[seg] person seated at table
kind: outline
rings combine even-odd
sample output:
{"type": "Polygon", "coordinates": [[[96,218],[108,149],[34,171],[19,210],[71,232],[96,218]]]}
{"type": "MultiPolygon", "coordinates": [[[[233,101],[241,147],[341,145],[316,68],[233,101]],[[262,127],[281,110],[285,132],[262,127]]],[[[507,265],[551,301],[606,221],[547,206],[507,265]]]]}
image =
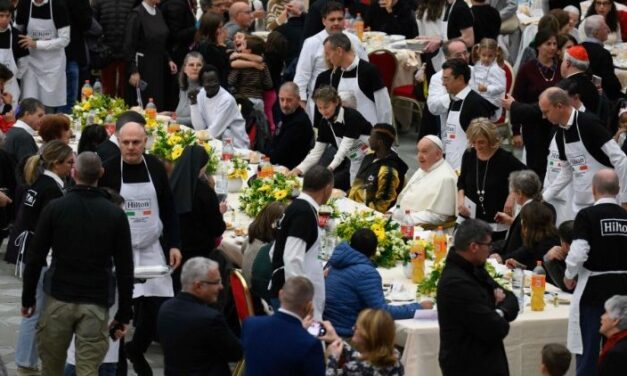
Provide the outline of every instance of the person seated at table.
{"type": "Polygon", "coordinates": [[[208,65],[204,65],[200,74],[202,88],[198,91],[193,89],[188,92],[191,110],[191,118],[194,129],[199,130],[207,129],[212,137],[218,139],[223,140],[230,137],[233,141],[233,145],[237,148],[248,149],[249,145],[249,139],[245,127],[245,123],[234,97],[230,93],[220,86],[219,78],[215,67],[208,65]]]}
{"type": "Polygon", "coordinates": [[[362,203],[371,208],[384,213],[395,204],[397,195],[404,185],[405,177],[408,167],[391,147],[396,139],[396,132],[394,127],[388,124],[376,124],[372,129],[369,139],[369,147],[373,152],[366,155],[362,163],[348,195],[349,198],[357,202],[362,203]]]}
{"type": "Polygon", "coordinates": [[[191,115],[190,101],[187,93],[191,90],[198,90],[199,86],[199,77],[204,61],[203,56],[198,52],[193,51],[187,54],[184,58],[181,71],[179,73],[179,100],[175,111],[176,117],[176,122],[183,125],[188,126],[192,126],[191,115]]]}
{"type": "Polygon", "coordinates": [[[242,245],[241,250],[243,257],[241,264],[242,268],[242,273],[250,287],[252,280],[252,272],[253,264],[261,248],[266,245],[274,241],[278,221],[282,216],[286,207],[284,203],[280,202],[272,202],[262,209],[253,221],[248,228],[248,240],[242,245]]]}
{"type": "MultiPolygon", "coordinates": [[[[397,198],[397,202],[403,214],[408,209],[416,224],[427,224],[437,226],[452,220],[456,214],[456,194],[457,174],[443,157],[442,142],[437,136],[427,135],[420,140],[417,145],[417,160],[419,167],[397,198]]],[[[394,218],[398,221],[402,218],[394,218]]]]}
{"type": "Polygon", "coordinates": [[[564,345],[555,343],[545,344],[542,349],[541,356],[542,354],[541,373],[542,376],[564,376],[568,371],[570,366],[572,355],[564,345]]]}
{"type": "Polygon", "coordinates": [[[108,140],[109,137],[105,127],[97,124],[92,124],[85,127],[81,133],[81,136],[78,144],[77,151],[77,155],[85,151],[90,151],[95,152],[101,144],[108,140]]]}
{"type": "Polygon", "coordinates": [[[387,33],[389,35],[395,34],[402,35],[407,39],[414,39],[418,34],[418,27],[413,13],[411,7],[411,2],[404,0],[379,0],[370,2],[370,10],[365,24],[373,31],[379,31],[387,33]]]}
{"type": "Polygon", "coordinates": [[[616,3],[612,0],[592,0],[592,1],[578,29],[580,36],[579,40],[585,40],[589,36],[585,29],[585,23],[590,16],[597,15],[602,16],[609,29],[607,39],[608,40],[603,42],[611,45],[622,42],[622,34],[620,18],[616,3]]]}
{"type": "Polygon", "coordinates": [[[528,270],[533,270],[538,261],[543,261],[543,257],[552,247],[560,244],[558,232],[554,225],[555,219],[554,213],[543,202],[532,201],[523,207],[520,213],[521,221],[522,246],[507,254],[507,259],[504,264],[513,270],[516,267],[520,264],[525,265],[528,270]]]}
{"type": "Polygon", "coordinates": [[[61,114],[48,114],[41,117],[40,127],[38,131],[39,136],[42,138],[44,144],[45,144],[53,140],[58,140],[68,145],[72,134],[70,127],[70,118],[61,114]]]}
{"type": "MultiPolygon", "coordinates": [[[[179,217],[181,236],[181,243],[182,263],[194,257],[198,256],[215,259],[223,264],[223,260],[217,256],[215,248],[226,228],[223,215],[227,208],[225,202],[220,202],[215,192],[210,186],[204,170],[209,158],[205,149],[197,144],[185,148],[180,158],[178,159],[170,178],[170,185],[172,190],[176,211],[179,217]]],[[[176,292],[180,290],[179,277],[181,268],[177,268],[172,276],[176,292]]]]}
{"type": "Polygon", "coordinates": [[[605,311],[601,318],[601,324],[600,333],[606,337],[606,341],[601,351],[599,358],[598,376],[611,376],[624,374],[627,369],[627,296],[615,295],[607,300],[604,305],[605,311]]]}
{"type": "Polygon", "coordinates": [[[351,344],[341,339],[333,329],[332,325],[328,322],[323,323],[328,332],[326,336],[322,337],[328,343],[326,351],[327,359],[326,365],[327,367],[326,376],[345,375],[355,376],[362,375],[398,376],[404,375],[404,367],[401,363],[399,351],[395,349],[395,338],[396,332],[394,320],[389,313],[384,310],[374,309],[365,309],[359,315],[355,325],[355,331],[351,339],[351,344]]]}
{"type": "Polygon", "coordinates": [[[348,337],[353,335],[353,329],[358,315],[364,308],[382,309],[388,311],[394,319],[408,319],[413,317],[416,310],[433,308],[432,302],[412,303],[401,305],[390,305],[386,303],[384,296],[381,277],[371,260],[376,253],[378,241],[376,235],[372,230],[365,228],[356,231],[351,238],[350,243],[344,242],[337,246],[327,264],[327,275],[325,279],[325,287],[326,295],[325,308],[323,318],[331,322],[341,337],[348,337]]]}
{"type": "Polygon", "coordinates": [[[318,163],[329,145],[337,150],[328,166],[329,170],[336,171],[336,176],[348,166],[350,173],[350,182],[345,179],[335,178],[335,187],[348,191],[365,155],[367,140],[372,128],[371,124],[356,110],[341,106],[341,100],[336,90],[328,85],[315,90],[314,97],[317,107],[323,119],[315,125],[318,130],[316,142],[314,147],[300,164],[290,171],[291,174],[298,175],[304,174],[312,167],[318,163]]]}
{"type": "Polygon", "coordinates": [[[604,48],[604,44],[608,39],[609,28],[603,16],[599,15],[594,15],[588,17],[582,22],[586,37],[584,41],[581,45],[586,49],[590,60],[589,73],[601,77],[601,86],[605,95],[613,102],[623,97],[621,84],[615,73],[613,59],[610,52],[604,48]]]}
{"type": "Polygon", "coordinates": [[[571,292],[574,290],[569,288],[563,283],[566,266],[565,259],[570,249],[570,246],[573,240],[574,220],[570,220],[568,221],[564,221],[558,228],[558,232],[560,239],[560,245],[552,247],[544,256],[544,267],[548,275],[556,286],[566,292],[571,292]]]}

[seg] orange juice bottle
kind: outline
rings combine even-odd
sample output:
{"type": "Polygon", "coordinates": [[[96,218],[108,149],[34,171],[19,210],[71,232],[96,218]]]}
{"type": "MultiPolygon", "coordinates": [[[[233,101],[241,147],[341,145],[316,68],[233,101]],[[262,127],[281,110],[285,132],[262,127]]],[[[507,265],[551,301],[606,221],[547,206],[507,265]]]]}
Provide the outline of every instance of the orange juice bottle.
{"type": "Polygon", "coordinates": [[[435,261],[439,261],[446,257],[447,250],[447,239],[445,234],[444,234],[442,226],[438,226],[438,228],[433,240],[435,261]]]}
{"type": "Polygon", "coordinates": [[[262,160],[261,164],[260,177],[272,177],[274,174],[273,166],[272,165],[269,157],[263,157],[262,160]]]}
{"type": "Polygon", "coordinates": [[[412,263],[412,283],[420,283],[424,279],[425,269],[425,252],[424,248],[421,243],[418,237],[412,244],[410,251],[412,263]]]}
{"type": "Polygon", "coordinates": [[[544,294],[545,290],[546,282],[546,273],[542,265],[542,261],[537,261],[537,265],[533,272],[531,279],[531,311],[543,311],[545,306],[544,294]]]}
{"type": "Polygon", "coordinates": [[[145,108],[145,114],[146,118],[152,120],[156,120],[157,112],[157,108],[154,102],[154,98],[149,98],[149,101],[145,108]]]}
{"type": "Polygon", "coordinates": [[[91,85],[89,80],[85,80],[85,82],[81,89],[81,100],[83,101],[87,99],[92,96],[93,92],[93,88],[91,85]]]}
{"type": "Polygon", "coordinates": [[[353,24],[354,29],[356,34],[360,41],[364,41],[364,29],[365,25],[364,21],[361,16],[361,13],[357,13],[357,16],[353,24]]]}

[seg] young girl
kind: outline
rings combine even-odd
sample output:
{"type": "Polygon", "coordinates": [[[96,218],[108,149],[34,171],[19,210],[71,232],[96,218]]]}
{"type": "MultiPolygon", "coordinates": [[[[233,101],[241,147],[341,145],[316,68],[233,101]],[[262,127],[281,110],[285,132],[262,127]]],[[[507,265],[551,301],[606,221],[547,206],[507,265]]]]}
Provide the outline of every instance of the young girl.
{"type": "Polygon", "coordinates": [[[483,38],[479,44],[473,47],[473,56],[478,56],[478,61],[475,59],[474,71],[474,79],[471,83],[471,88],[476,91],[483,97],[499,109],[496,118],[500,117],[502,99],[505,95],[506,83],[505,73],[500,66],[503,62],[502,56],[496,40],[488,38],[483,38]]]}

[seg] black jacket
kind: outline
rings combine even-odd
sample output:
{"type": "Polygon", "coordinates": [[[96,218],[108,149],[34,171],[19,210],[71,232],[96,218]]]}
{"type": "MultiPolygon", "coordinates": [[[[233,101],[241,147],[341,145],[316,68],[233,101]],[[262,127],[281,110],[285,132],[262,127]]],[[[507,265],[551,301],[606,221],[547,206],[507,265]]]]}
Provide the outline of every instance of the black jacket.
{"type": "Polygon", "coordinates": [[[368,24],[373,31],[381,31],[389,34],[397,34],[404,35],[406,39],[412,39],[418,35],[418,27],[416,21],[415,14],[410,7],[410,0],[398,0],[396,4],[392,8],[392,13],[388,13],[387,10],[380,6],[378,1],[372,1],[370,6],[369,15],[369,20],[368,24]]]}
{"type": "Polygon", "coordinates": [[[223,376],[231,375],[228,363],[240,360],[243,354],[240,340],[231,332],[223,315],[193,295],[182,291],[174,298],[167,301],[161,306],[157,319],[157,331],[163,347],[165,370],[165,375],[172,376],[223,376]]]}
{"type": "Polygon", "coordinates": [[[282,123],[278,132],[274,137],[269,155],[271,163],[281,165],[291,169],[295,167],[302,162],[313,145],[314,134],[312,125],[310,119],[302,108],[298,107],[294,113],[287,115],[283,115],[282,123]]]}
{"type": "Polygon", "coordinates": [[[228,77],[230,70],[230,61],[225,46],[218,46],[211,42],[201,42],[198,47],[197,50],[203,57],[205,64],[214,66],[217,70],[220,81],[220,85],[224,88],[228,90],[228,77]]]}
{"type": "Polygon", "coordinates": [[[599,365],[598,370],[599,371],[598,376],[620,376],[624,375],[627,368],[627,338],[624,338],[616,344],[612,349],[608,351],[603,360],[599,365]]]}
{"type": "Polygon", "coordinates": [[[167,0],[161,3],[160,8],[163,14],[164,19],[169,29],[168,49],[171,57],[176,64],[180,71],[184,68],[181,65],[185,56],[189,51],[193,43],[196,32],[196,20],[192,8],[190,0],[167,0]]]}
{"type": "Polygon", "coordinates": [[[589,77],[585,72],[581,72],[562,79],[557,86],[565,90],[570,94],[578,94],[581,101],[586,108],[586,112],[599,114],[599,93],[589,77]]]}
{"type": "Polygon", "coordinates": [[[439,359],[440,367],[444,376],[463,375],[503,376],[509,374],[507,359],[503,342],[509,331],[509,323],[516,318],[519,310],[517,299],[510,291],[503,289],[506,296],[504,301],[495,305],[494,288],[502,288],[489,275],[485,268],[472,265],[451,248],[448,254],[437,289],[438,307],[438,318],[440,330],[440,342],[439,359]],[[503,313],[503,317],[496,311],[498,307],[503,313]]]}
{"type": "Polygon", "coordinates": [[[614,72],[614,68],[613,59],[609,51],[601,44],[590,42],[584,42],[581,44],[586,50],[589,57],[590,63],[588,71],[590,75],[596,75],[602,78],[602,87],[604,92],[610,100],[614,101],[623,97],[621,84],[614,72]]]}
{"type": "MultiPolygon", "coordinates": [[[[491,117],[497,108],[485,99],[479,94],[473,90],[471,90],[463,101],[460,117],[460,124],[463,130],[466,131],[471,121],[479,117],[491,117]]],[[[454,109],[458,110],[457,101],[452,101],[449,110],[454,109]]]]}
{"type": "Polygon", "coordinates": [[[131,304],[133,285],[133,261],[129,223],[123,210],[111,203],[105,193],[94,187],[75,186],[63,197],[50,203],[41,214],[36,230],[36,234],[26,253],[26,264],[22,297],[22,304],[25,308],[34,306],[36,288],[42,268],[45,264],[48,252],[52,247],[52,262],[44,278],[44,291],[56,299],[70,303],[87,303],[108,307],[113,304],[115,295],[114,289],[117,282],[119,308],[114,320],[127,324],[131,317],[131,304]]]}
{"type": "Polygon", "coordinates": [[[78,63],[79,67],[83,67],[87,65],[87,59],[85,41],[85,32],[90,28],[92,21],[92,9],[88,0],[65,0],[68,11],[70,22],[70,44],[65,48],[66,56],[68,61],[74,61],[78,63]]]}
{"type": "Polygon", "coordinates": [[[279,26],[272,31],[268,36],[264,58],[267,64],[277,91],[279,87],[279,83],[292,79],[295,71],[296,64],[302,45],[302,36],[305,20],[305,15],[298,17],[292,17],[288,19],[286,23],[279,26]],[[283,70],[292,64],[292,71],[282,79],[283,70]]]}
{"type": "Polygon", "coordinates": [[[104,43],[112,49],[114,58],[123,58],[123,44],[128,16],[130,12],[139,2],[138,0],[92,0],[93,16],[103,28],[104,39],[104,43]]]}
{"type": "Polygon", "coordinates": [[[106,140],[101,144],[97,147],[96,152],[101,159],[103,163],[113,158],[120,158],[120,150],[118,146],[110,140],[106,140]]]}

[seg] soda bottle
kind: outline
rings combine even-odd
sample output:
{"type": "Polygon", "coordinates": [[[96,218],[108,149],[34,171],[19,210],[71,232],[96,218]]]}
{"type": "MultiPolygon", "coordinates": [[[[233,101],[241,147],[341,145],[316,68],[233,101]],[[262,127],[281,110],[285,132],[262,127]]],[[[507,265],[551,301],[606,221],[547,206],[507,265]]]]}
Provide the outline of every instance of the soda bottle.
{"type": "Polygon", "coordinates": [[[419,238],[413,241],[410,251],[412,266],[412,283],[420,283],[424,279],[425,269],[425,264],[424,266],[425,258],[425,251],[419,238]]]}
{"type": "Polygon", "coordinates": [[[145,116],[146,116],[148,120],[156,120],[157,112],[157,108],[154,102],[154,98],[149,98],[149,101],[145,108],[145,116]]]}
{"type": "Polygon", "coordinates": [[[401,221],[401,234],[404,241],[407,242],[413,240],[414,234],[414,228],[415,224],[412,217],[411,218],[410,210],[405,210],[405,213],[401,221]]]}
{"type": "Polygon", "coordinates": [[[350,13],[348,8],[345,8],[344,17],[344,30],[348,31],[352,30],[354,19],[350,13]]]}
{"type": "Polygon", "coordinates": [[[96,81],[93,86],[93,93],[96,94],[102,95],[103,91],[102,85],[98,78],[96,81]]]}
{"type": "Polygon", "coordinates": [[[274,174],[273,166],[270,162],[270,158],[268,157],[263,157],[260,166],[260,177],[264,178],[267,177],[272,177],[274,174]]]}
{"type": "Polygon", "coordinates": [[[93,89],[91,85],[89,80],[85,80],[85,82],[81,89],[81,100],[84,101],[90,97],[93,93],[93,89]]]}
{"type": "Polygon", "coordinates": [[[116,127],[115,120],[111,112],[109,112],[105,119],[105,120],[104,124],[108,134],[110,137],[114,132],[115,134],[116,127]]]}
{"type": "Polygon", "coordinates": [[[226,161],[230,161],[232,158],[234,154],[234,149],[231,138],[225,138],[223,147],[222,152],[222,160],[226,161]]]}
{"type": "Polygon", "coordinates": [[[168,123],[168,132],[172,133],[180,131],[180,124],[177,123],[177,120],[176,113],[172,113],[171,117],[168,123]]]}
{"type": "Polygon", "coordinates": [[[443,227],[439,225],[437,231],[434,237],[434,253],[436,262],[442,260],[446,256],[447,250],[447,240],[446,236],[443,231],[443,227]]]}
{"type": "Polygon", "coordinates": [[[542,265],[542,261],[537,261],[537,265],[534,269],[531,279],[531,307],[532,311],[543,311],[545,305],[544,296],[546,281],[546,273],[542,265]]]}
{"type": "Polygon", "coordinates": [[[525,279],[524,270],[521,268],[515,268],[512,274],[512,289],[516,296],[518,301],[519,307],[519,312],[523,312],[525,303],[525,295],[524,291],[525,279]]]}
{"type": "Polygon", "coordinates": [[[360,13],[357,13],[357,16],[353,24],[354,29],[356,34],[360,41],[363,41],[364,33],[364,29],[365,25],[360,13]]]}

